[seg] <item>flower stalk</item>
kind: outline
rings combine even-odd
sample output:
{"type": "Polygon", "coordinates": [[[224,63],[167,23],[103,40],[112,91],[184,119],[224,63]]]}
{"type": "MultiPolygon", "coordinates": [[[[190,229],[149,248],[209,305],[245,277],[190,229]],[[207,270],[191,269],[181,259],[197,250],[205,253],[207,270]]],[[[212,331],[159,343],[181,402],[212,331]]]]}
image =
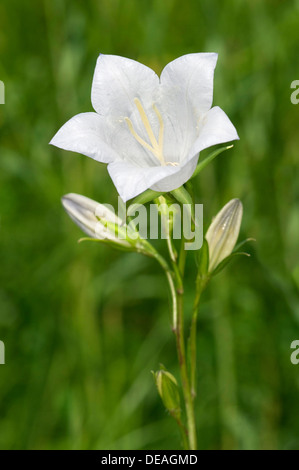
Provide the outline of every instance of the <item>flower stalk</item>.
{"type": "Polygon", "coordinates": [[[182,241],[182,247],[179,260],[173,256],[173,247],[171,237],[171,233],[168,233],[167,244],[170,258],[172,262],[175,284],[175,302],[177,314],[177,320],[174,326],[173,331],[175,335],[176,341],[177,354],[180,371],[186,413],[187,423],[188,447],[189,450],[197,450],[197,441],[196,426],[194,410],[194,405],[191,390],[187,364],[187,358],[184,334],[184,302],[183,304],[184,286],[183,281],[186,252],[183,245],[184,239],[182,241]]]}

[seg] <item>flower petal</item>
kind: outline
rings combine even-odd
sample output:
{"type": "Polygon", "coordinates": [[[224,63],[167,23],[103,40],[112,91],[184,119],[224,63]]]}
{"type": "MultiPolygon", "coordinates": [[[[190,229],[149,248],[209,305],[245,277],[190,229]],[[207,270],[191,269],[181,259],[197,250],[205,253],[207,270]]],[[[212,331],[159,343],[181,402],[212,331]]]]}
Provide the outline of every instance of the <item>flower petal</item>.
{"type": "Polygon", "coordinates": [[[197,122],[193,107],[190,100],[186,95],[185,91],[176,87],[166,86],[160,85],[159,90],[159,94],[156,101],[157,107],[161,114],[164,124],[164,158],[166,162],[173,162],[180,163],[184,162],[189,150],[196,139],[198,135],[197,122]]]}
{"type": "Polygon", "coordinates": [[[65,124],[61,128],[53,138],[50,143],[50,144],[63,149],[80,153],[101,162],[108,163],[117,159],[119,155],[105,142],[109,142],[109,128],[103,118],[95,113],[91,112],[77,115],[72,118],[65,124]]]}
{"type": "Polygon", "coordinates": [[[166,66],[162,72],[160,80],[162,85],[175,86],[184,89],[186,95],[191,101],[193,106],[197,111],[199,113],[204,113],[211,109],[213,97],[213,89],[214,71],[218,57],[218,53],[195,53],[182,56],[166,65],[166,66]]]}
{"type": "MultiPolygon", "coordinates": [[[[147,189],[152,187],[156,183],[168,177],[171,179],[173,175],[179,172],[180,168],[171,166],[141,167],[137,167],[133,164],[125,162],[116,162],[108,164],[108,171],[119,194],[124,202],[140,194],[147,189]]],[[[176,186],[171,189],[175,189],[176,186]]]]}
{"type": "Polygon", "coordinates": [[[198,155],[196,155],[184,164],[178,167],[175,167],[176,171],[171,174],[160,180],[156,183],[151,186],[151,189],[160,192],[168,192],[178,188],[188,181],[191,177],[196,167],[198,159],[198,155]]]}
{"type": "Polygon", "coordinates": [[[159,84],[159,79],[153,70],[138,62],[130,59],[113,55],[107,55],[101,54],[98,58],[93,80],[91,98],[94,109],[101,115],[112,118],[124,116],[130,116],[134,109],[134,98],[141,98],[146,106],[148,102],[152,101],[152,95],[155,89],[159,84]]]}
{"type": "Polygon", "coordinates": [[[62,197],[62,203],[66,211],[73,221],[89,236],[93,238],[96,237],[96,227],[99,222],[95,215],[97,210],[100,205],[99,203],[84,196],[77,194],[71,193],[62,197]]]}
{"type": "Polygon", "coordinates": [[[187,160],[191,159],[202,150],[218,144],[229,142],[235,140],[239,140],[239,137],[235,128],[226,114],[218,107],[213,107],[206,115],[203,119],[201,125],[202,127],[200,131],[197,139],[193,145],[189,153],[187,160]]]}

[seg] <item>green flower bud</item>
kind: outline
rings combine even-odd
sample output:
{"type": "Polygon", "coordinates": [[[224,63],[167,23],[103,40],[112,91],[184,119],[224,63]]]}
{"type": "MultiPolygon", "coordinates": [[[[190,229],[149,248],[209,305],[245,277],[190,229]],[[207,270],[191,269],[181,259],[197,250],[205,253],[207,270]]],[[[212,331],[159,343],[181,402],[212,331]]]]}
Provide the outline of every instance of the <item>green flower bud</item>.
{"type": "Polygon", "coordinates": [[[243,212],[243,207],[241,201],[238,199],[233,199],[228,202],[214,218],[205,236],[209,246],[209,272],[212,272],[219,264],[222,261],[229,256],[232,252],[238,239],[243,212]]]}
{"type": "Polygon", "coordinates": [[[178,385],[175,378],[172,374],[165,370],[160,370],[153,374],[154,376],[158,392],[162,400],[165,407],[175,419],[180,419],[181,412],[180,403],[180,397],[178,389],[178,385]]]}

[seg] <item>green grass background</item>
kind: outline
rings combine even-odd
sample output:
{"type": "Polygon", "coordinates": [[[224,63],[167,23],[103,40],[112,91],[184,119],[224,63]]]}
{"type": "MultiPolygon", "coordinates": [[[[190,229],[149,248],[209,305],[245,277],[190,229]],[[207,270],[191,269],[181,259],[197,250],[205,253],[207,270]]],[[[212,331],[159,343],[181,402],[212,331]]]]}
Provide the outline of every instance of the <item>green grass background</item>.
{"type": "MultiPolygon", "coordinates": [[[[255,236],[257,242],[249,247],[252,258],[240,258],[215,280],[204,296],[199,320],[198,337],[199,394],[196,411],[200,449],[299,449],[299,367],[290,363],[290,343],[299,337],[299,276],[298,237],[299,231],[298,138],[299,106],[290,104],[291,82],[299,77],[299,2],[272,0],[243,2],[236,0],[88,0],[84,2],[65,0],[2,0],[0,6],[0,78],[6,86],[6,104],[0,106],[0,337],[6,345],[6,364],[0,367],[0,449],[179,449],[180,439],[174,424],[161,405],[150,371],[158,368],[160,362],[177,375],[174,339],[170,330],[166,282],[163,274],[153,261],[134,254],[123,254],[97,244],[76,244],[82,234],[63,211],[59,200],[64,193],[77,192],[102,202],[116,202],[116,192],[104,166],[90,159],[49,146],[48,142],[63,123],[75,114],[91,110],[90,91],[95,62],[100,52],[121,55],[141,61],[160,73],[165,64],[184,53],[218,51],[219,59],[215,76],[214,104],[223,108],[237,128],[241,139],[231,150],[223,154],[195,179],[196,200],[204,203],[205,224],[230,198],[239,197],[244,203],[244,215],[241,237],[255,236]]],[[[188,257],[186,288],[186,315],[190,315],[193,289],[194,261],[192,255],[188,257]]]]}

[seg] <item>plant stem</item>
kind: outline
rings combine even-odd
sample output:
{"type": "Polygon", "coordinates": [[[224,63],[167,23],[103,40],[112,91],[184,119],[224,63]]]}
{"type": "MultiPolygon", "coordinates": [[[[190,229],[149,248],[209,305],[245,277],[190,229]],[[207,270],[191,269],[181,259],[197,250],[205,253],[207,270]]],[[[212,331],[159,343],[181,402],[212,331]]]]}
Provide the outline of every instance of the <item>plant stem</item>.
{"type": "Polygon", "coordinates": [[[193,401],[191,393],[188,375],[186,359],[185,344],[184,339],[183,316],[183,291],[178,289],[177,294],[178,317],[177,326],[175,331],[177,348],[178,357],[180,369],[186,411],[189,447],[190,450],[197,450],[197,444],[196,429],[194,411],[193,401]]]}
{"type": "MultiPolygon", "coordinates": [[[[171,293],[173,314],[173,330],[175,334],[178,358],[184,397],[187,420],[188,444],[188,449],[192,450],[196,450],[197,446],[196,429],[195,422],[193,401],[191,393],[186,360],[186,353],[184,337],[183,304],[183,282],[179,272],[178,266],[174,263],[174,272],[170,269],[168,264],[163,257],[156,253],[155,257],[164,270],[167,278],[171,293]]],[[[186,448],[186,440],[184,437],[183,441],[186,448]]]]}
{"type": "Polygon", "coordinates": [[[201,290],[197,290],[193,310],[190,331],[190,373],[191,391],[192,399],[194,400],[196,396],[196,367],[197,359],[196,354],[197,324],[197,320],[200,298],[201,294],[201,290]]]}
{"type": "Polygon", "coordinates": [[[170,268],[166,260],[157,252],[156,251],[153,255],[155,259],[156,259],[163,269],[166,275],[168,283],[170,289],[170,293],[172,302],[172,318],[173,330],[175,330],[177,326],[177,318],[178,314],[177,309],[177,296],[176,289],[174,281],[174,274],[170,268]]]}
{"type": "Polygon", "coordinates": [[[191,450],[197,450],[197,445],[196,426],[195,421],[193,397],[192,396],[188,374],[186,351],[184,335],[184,320],[183,299],[184,291],[183,280],[185,268],[186,252],[184,248],[185,238],[182,239],[179,260],[173,258],[172,253],[173,253],[171,236],[169,236],[168,247],[174,273],[176,288],[177,310],[177,322],[174,331],[176,338],[177,353],[178,357],[184,399],[187,419],[188,441],[188,448],[191,450]]]}
{"type": "Polygon", "coordinates": [[[178,267],[179,267],[180,274],[183,279],[184,275],[185,269],[186,255],[186,251],[184,247],[185,241],[184,235],[181,242],[180,250],[178,267]]]}
{"type": "Polygon", "coordinates": [[[196,396],[196,365],[197,361],[196,352],[197,327],[197,319],[200,300],[202,292],[206,286],[208,281],[208,277],[203,278],[198,274],[196,281],[196,289],[194,303],[193,308],[191,325],[190,330],[190,335],[189,339],[190,343],[190,373],[191,391],[192,399],[194,400],[196,396]]]}
{"type": "Polygon", "coordinates": [[[201,295],[209,279],[198,276],[196,282],[196,291],[193,309],[191,325],[190,330],[190,335],[189,339],[190,343],[190,379],[191,391],[192,399],[194,400],[196,396],[196,375],[197,353],[196,355],[197,347],[197,320],[200,301],[201,295]]]}
{"type": "MultiPolygon", "coordinates": [[[[163,268],[166,274],[170,289],[172,301],[173,317],[173,329],[176,339],[176,344],[185,406],[187,421],[187,439],[180,425],[180,429],[183,434],[183,444],[186,449],[197,450],[197,443],[196,428],[194,410],[194,397],[191,390],[188,373],[184,333],[184,322],[183,299],[184,290],[183,281],[185,266],[186,253],[184,247],[185,238],[182,239],[179,260],[177,258],[172,242],[171,233],[167,224],[167,244],[173,270],[171,269],[166,261],[157,251],[154,256],[163,268]]],[[[196,316],[194,319],[195,326],[191,327],[191,331],[195,338],[193,342],[196,342],[196,316]]],[[[190,369],[195,370],[196,360],[190,369]]],[[[192,213],[194,206],[190,204],[192,213]]],[[[191,373],[191,383],[193,383],[193,377],[191,373]]],[[[196,358],[196,348],[195,350],[195,360],[196,358]]],[[[192,354],[191,359],[194,358],[192,354]]]]}
{"type": "Polygon", "coordinates": [[[185,450],[189,450],[188,434],[187,430],[181,420],[176,418],[172,415],[176,421],[179,427],[181,434],[183,445],[185,450]]]}

